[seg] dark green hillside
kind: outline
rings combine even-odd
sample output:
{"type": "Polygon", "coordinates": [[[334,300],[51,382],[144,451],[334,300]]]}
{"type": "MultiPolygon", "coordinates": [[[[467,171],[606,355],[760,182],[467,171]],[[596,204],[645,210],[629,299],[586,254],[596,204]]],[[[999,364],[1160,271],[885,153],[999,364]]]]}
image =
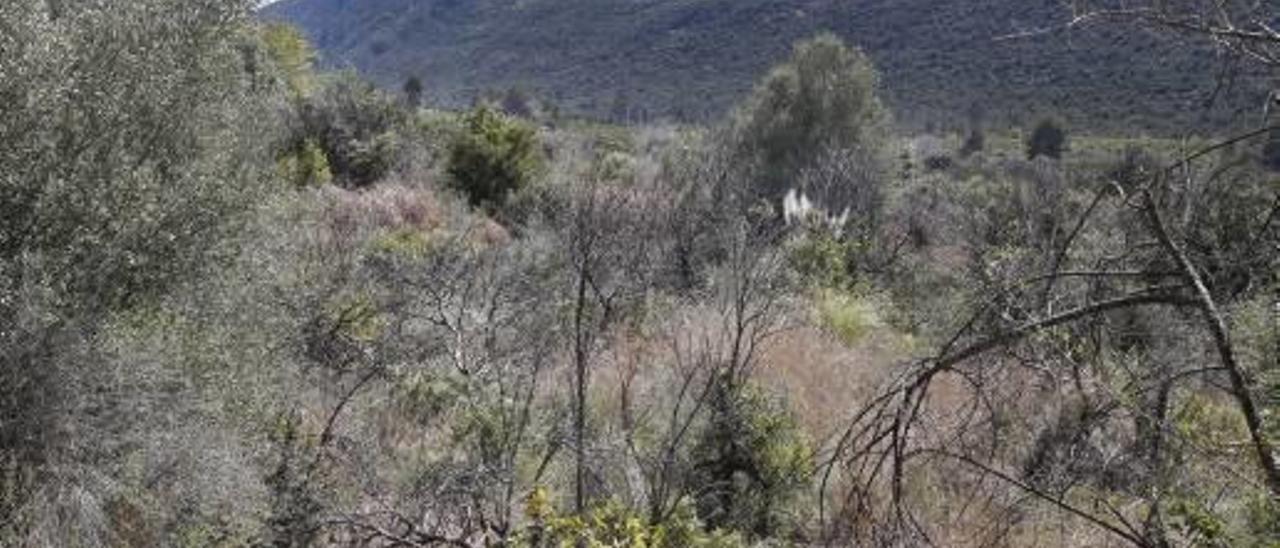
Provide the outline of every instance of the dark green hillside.
{"type": "Polygon", "coordinates": [[[766,68],[784,56],[794,41],[827,29],[868,50],[883,72],[885,87],[901,121],[914,126],[959,123],[977,106],[989,120],[1022,125],[1042,112],[1058,112],[1075,122],[1117,130],[1177,130],[1209,123],[1221,126],[1257,112],[1260,86],[1246,78],[1223,87],[1210,110],[1205,107],[1215,90],[1213,58],[1139,30],[1126,28],[1086,29],[1007,41],[998,38],[1055,24],[1064,16],[1059,0],[978,0],[962,2],[931,0],[540,0],[501,1],[412,0],[286,0],[267,9],[270,16],[294,22],[306,30],[332,65],[352,65],[389,86],[397,86],[409,75],[421,75],[435,100],[450,105],[465,104],[482,91],[517,86],[551,97],[569,110],[601,116],[705,118],[719,113],[743,95],[766,68]]]}

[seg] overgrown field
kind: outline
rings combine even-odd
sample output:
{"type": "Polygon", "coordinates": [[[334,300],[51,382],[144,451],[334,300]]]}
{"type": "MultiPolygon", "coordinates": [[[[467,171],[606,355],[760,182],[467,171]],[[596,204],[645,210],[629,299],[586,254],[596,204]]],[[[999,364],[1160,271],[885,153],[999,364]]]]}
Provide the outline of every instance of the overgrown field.
{"type": "Polygon", "coordinates": [[[145,0],[68,3],[16,0],[0,8],[0,546],[461,546],[735,547],[740,546],[1277,546],[1280,541],[1280,307],[1279,133],[1265,126],[1227,137],[1206,131],[1185,140],[1120,137],[1044,116],[1019,127],[960,121],[955,132],[908,133],[881,99],[880,75],[866,55],[830,34],[804,39],[727,116],[704,125],[619,125],[561,116],[535,97],[510,96],[460,112],[424,106],[421,85],[393,94],[346,72],[319,72],[311,47],[294,28],[256,21],[249,2],[145,0]]]}

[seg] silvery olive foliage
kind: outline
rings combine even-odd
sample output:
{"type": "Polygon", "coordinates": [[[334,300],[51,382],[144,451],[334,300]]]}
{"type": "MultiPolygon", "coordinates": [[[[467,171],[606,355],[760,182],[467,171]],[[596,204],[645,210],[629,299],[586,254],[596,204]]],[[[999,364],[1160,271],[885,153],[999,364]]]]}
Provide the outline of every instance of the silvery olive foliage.
{"type": "MultiPolygon", "coordinates": [[[[839,156],[858,156],[862,169],[877,171],[884,169],[881,156],[888,141],[890,117],[879,96],[879,75],[869,58],[858,48],[849,46],[833,35],[821,35],[797,44],[790,59],[771,70],[737,111],[734,125],[741,154],[762,163],[756,190],[765,197],[778,202],[789,189],[814,185],[802,173],[814,170],[829,172],[839,156]]],[[[847,195],[868,193],[862,188],[841,189],[821,188],[835,202],[822,205],[837,211],[849,205],[860,210],[864,201],[847,195]]],[[[863,187],[881,182],[882,177],[860,176],[846,176],[841,185],[863,187]]]]}
{"type": "Polygon", "coordinates": [[[170,289],[231,252],[221,244],[241,223],[268,185],[276,82],[247,22],[251,7],[249,1],[99,0],[83,2],[20,0],[0,4],[0,236],[0,525],[0,545],[18,538],[33,546],[108,545],[105,525],[114,514],[129,514],[118,498],[130,456],[143,449],[129,434],[148,409],[131,407],[130,391],[151,389],[154,379],[131,378],[146,368],[114,368],[102,329],[108,322],[152,306],[170,289]]]}

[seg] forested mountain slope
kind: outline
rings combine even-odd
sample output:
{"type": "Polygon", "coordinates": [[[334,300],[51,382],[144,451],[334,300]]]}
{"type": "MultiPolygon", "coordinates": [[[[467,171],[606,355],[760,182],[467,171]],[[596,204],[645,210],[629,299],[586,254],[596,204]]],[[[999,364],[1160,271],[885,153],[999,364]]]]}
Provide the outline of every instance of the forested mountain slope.
{"type": "Polygon", "coordinates": [[[552,99],[570,111],[617,118],[670,116],[698,121],[719,114],[744,94],[765,69],[785,55],[795,40],[826,30],[868,50],[882,71],[885,87],[900,121],[913,125],[960,125],[975,114],[997,123],[1021,125],[1040,114],[1057,113],[1069,119],[1114,130],[1181,130],[1256,118],[1261,86],[1244,77],[1220,86],[1213,56],[1138,29],[1100,26],[1008,39],[1002,37],[1061,25],[1067,15],[1060,0],[671,0],[287,0],[269,7],[264,13],[302,26],[331,65],[351,65],[392,88],[414,75],[422,77],[433,100],[449,105],[465,104],[482,91],[518,87],[552,99]]]}

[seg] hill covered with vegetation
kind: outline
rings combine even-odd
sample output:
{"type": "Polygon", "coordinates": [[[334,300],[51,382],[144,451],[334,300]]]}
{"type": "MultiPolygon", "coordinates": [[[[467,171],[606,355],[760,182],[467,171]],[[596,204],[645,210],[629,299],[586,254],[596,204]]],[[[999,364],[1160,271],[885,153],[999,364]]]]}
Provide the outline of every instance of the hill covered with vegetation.
{"type": "Polygon", "coordinates": [[[478,0],[286,0],[267,8],[268,15],[302,26],[331,65],[350,65],[395,90],[410,76],[421,77],[435,102],[462,106],[484,91],[514,87],[552,99],[567,110],[623,121],[665,116],[685,120],[709,120],[745,95],[751,85],[768,67],[786,56],[793,42],[827,30],[866,50],[883,73],[885,90],[901,121],[917,128],[934,124],[957,127],[975,116],[1017,126],[1050,112],[1097,126],[1133,131],[1185,129],[1188,125],[1220,125],[1259,112],[1258,86],[1244,80],[1220,87],[1210,78],[1218,64],[1212,54],[1187,48],[1178,40],[1132,28],[1095,26],[1010,39],[1001,38],[1062,25],[1069,15],[1060,0],[986,0],[979,2],[950,2],[935,0],[478,0]]]}

